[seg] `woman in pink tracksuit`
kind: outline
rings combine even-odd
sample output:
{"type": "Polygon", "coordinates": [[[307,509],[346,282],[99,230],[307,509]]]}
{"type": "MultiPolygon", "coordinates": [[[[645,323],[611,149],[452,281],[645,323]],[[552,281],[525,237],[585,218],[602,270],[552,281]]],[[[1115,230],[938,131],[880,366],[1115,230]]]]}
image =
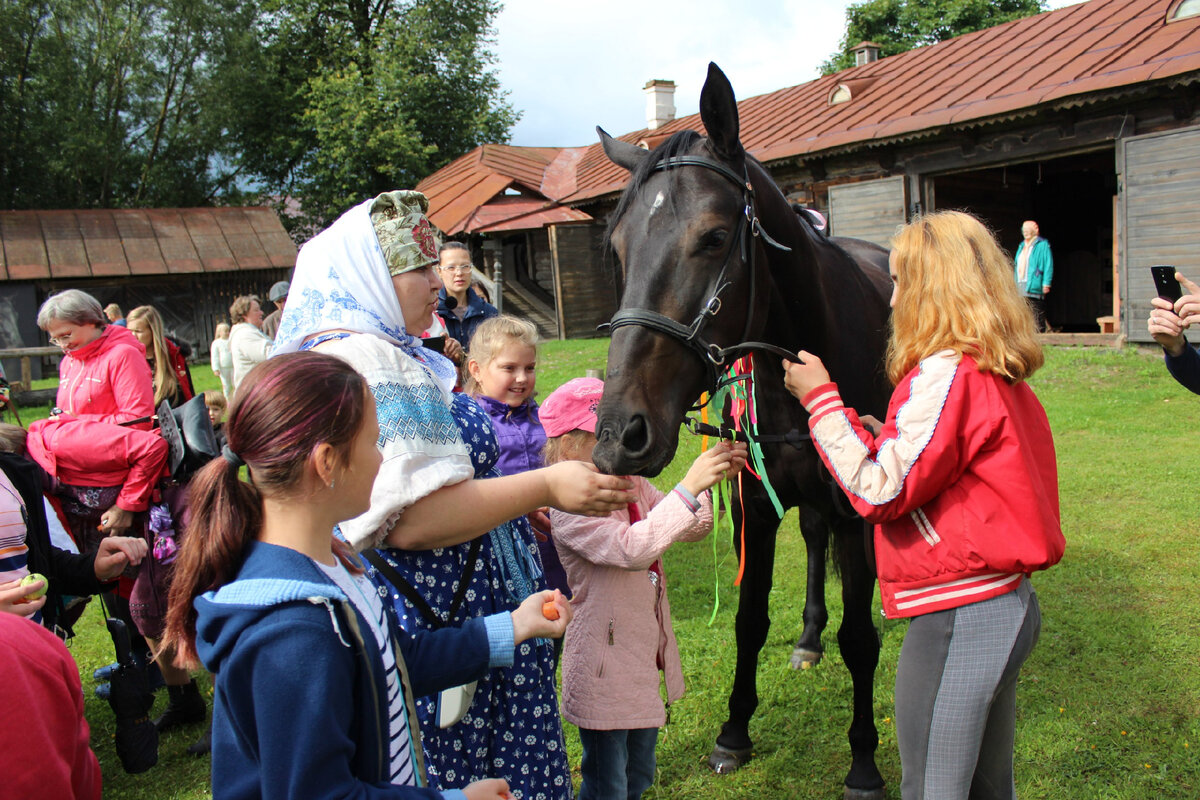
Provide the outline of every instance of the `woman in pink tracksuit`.
{"type": "MultiPolygon", "coordinates": [[[[632,477],[638,502],[604,517],[583,517],[551,509],[550,516],[554,542],[572,587],[574,618],[564,641],[562,706],[564,718],[579,727],[583,749],[580,800],[636,800],[654,781],[656,735],[667,719],[659,691],[660,671],[665,675],[668,703],[683,696],[683,677],[673,630],[660,557],[673,542],[701,540],[712,528],[712,505],[708,489],[726,476],[734,476],[745,463],[745,446],[722,443],[700,455],[673,492],[664,495],[642,477],[632,477]]],[[[554,391],[541,407],[540,416],[547,437],[546,464],[569,460],[590,462],[595,443],[596,408],[604,385],[596,378],[577,378],[554,391]]]]}

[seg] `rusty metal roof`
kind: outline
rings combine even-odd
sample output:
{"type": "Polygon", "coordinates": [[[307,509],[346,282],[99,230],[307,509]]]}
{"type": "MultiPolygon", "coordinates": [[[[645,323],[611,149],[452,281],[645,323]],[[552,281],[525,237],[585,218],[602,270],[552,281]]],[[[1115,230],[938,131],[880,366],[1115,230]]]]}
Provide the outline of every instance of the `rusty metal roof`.
{"type": "Polygon", "coordinates": [[[241,208],[136,209],[0,211],[0,280],[72,279],[226,271],[294,266],[297,249],[271,208],[241,208]]]}
{"type": "MultiPolygon", "coordinates": [[[[1200,16],[1167,23],[1167,14],[1179,0],[1093,0],[1082,4],[1036,15],[849,69],[802,84],[742,100],[738,103],[741,141],[752,155],[765,162],[905,140],[994,122],[1042,109],[1077,105],[1099,95],[1152,83],[1196,76],[1200,69],[1200,16]],[[831,106],[831,94],[842,84],[850,90],[850,101],[831,106]]],[[[430,197],[433,221],[447,233],[476,232],[469,221],[487,204],[511,188],[565,205],[584,205],[622,190],[629,174],[605,158],[599,143],[583,148],[558,149],[484,145],[424,180],[418,187],[430,197]]],[[[672,133],[689,128],[704,133],[699,114],[678,118],[657,129],[633,131],[618,138],[654,147],[672,133]]]]}

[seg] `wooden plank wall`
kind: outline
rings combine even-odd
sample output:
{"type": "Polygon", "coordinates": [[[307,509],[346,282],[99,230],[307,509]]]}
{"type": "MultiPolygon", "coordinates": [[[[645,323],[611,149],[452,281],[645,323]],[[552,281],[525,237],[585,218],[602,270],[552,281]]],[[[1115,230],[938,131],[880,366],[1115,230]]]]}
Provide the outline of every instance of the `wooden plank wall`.
{"type": "Polygon", "coordinates": [[[616,286],[611,267],[605,263],[602,252],[603,226],[596,224],[550,225],[550,240],[555,259],[556,287],[556,298],[560,319],[560,336],[567,339],[596,337],[601,335],[596,329],[598,325],[607,322],[616,310],[618,301],[616,286]]]}
{"type": "Polygon", "coordinates": [[[1195,202],[1200,193],[1200,126],[1127,138],[1119,141],[1118,166],[1121,188],[1118,200],[1123,227],[1119,258],[1122,268],[1122,330],[1130,341],[1151,342],[1147,327],[1151,299],[1156,294],[1149,269],[1153,265],[1173,265],[1193,280],[1200,279],[1200,251],[1197,247],[1196,231],[1200,229],[1200,205],[1195,202]]]}
{"type": "Polygon", "coordinates": [[[829,187],[829,209],[830,231],[832,235],[860,238],[886,246],[898,227],[907,221],[906,184],[903,175],[829,187]]]}

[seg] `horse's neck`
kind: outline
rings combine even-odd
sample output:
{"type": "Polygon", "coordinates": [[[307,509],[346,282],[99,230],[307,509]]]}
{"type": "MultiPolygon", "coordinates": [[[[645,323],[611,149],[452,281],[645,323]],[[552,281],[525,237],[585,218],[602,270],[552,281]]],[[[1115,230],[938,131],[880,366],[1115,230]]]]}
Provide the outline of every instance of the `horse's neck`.
{"type": "MultiPolygon", "coordinates": [[[[794,218],[789,226],[785,223],[781,241],[792,249],[789,253],[767,247],[770,279],[772,285],[765,332],[767,340],[791,348],[819,349],[826,344],[829,318],[828,283],[822,266],[831,262],[833,254],[823,251],[830,246],[807,235],[800,227],[804,224],[794,218]]],[[[789,207],[788,213],[795,216],[789,207]]]]}

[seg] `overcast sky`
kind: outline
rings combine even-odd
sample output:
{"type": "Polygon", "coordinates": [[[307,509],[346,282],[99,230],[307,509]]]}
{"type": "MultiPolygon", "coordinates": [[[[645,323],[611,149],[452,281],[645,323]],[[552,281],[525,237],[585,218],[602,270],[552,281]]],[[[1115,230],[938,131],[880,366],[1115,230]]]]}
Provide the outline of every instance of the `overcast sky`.
{"type": "MultiPolygon", "coordinates": [[[[649,79],[673,80],[677,86],[674,100],[678,117],[696,113],[708,62],[715,61],[728,76],[739,99],[817,79],[820,65],[836,50],[844,31],[846,0],[691,0],[687,4],[657,0],[509,0],[495,21],[499,79],[513,106],[524,114],[513,130],[512,144],[530,146],[580,146],[596,142],[596,124],[615,135],[645,127],[645,100],[641,89],[649,79]]],[[[1080,0],[1049,0],[1052,9],[1074,4],[1080,0]]]]}

